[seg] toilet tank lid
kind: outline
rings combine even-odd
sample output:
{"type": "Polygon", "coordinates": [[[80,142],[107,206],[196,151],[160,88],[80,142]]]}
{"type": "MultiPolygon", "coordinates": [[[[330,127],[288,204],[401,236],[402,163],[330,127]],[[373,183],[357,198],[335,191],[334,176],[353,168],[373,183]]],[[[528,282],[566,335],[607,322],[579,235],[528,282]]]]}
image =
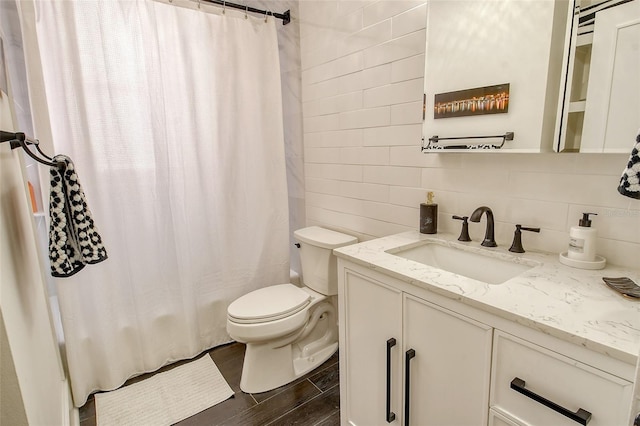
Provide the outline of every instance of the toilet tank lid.
{"type": "Polygon", "coordinates": [[[332,249],[356,243],[358,240],[357,238],[349,235],[334,231],[317,226],[303,228],[295,231],[294,235],[297,241],[324,248],[332,249]]]}

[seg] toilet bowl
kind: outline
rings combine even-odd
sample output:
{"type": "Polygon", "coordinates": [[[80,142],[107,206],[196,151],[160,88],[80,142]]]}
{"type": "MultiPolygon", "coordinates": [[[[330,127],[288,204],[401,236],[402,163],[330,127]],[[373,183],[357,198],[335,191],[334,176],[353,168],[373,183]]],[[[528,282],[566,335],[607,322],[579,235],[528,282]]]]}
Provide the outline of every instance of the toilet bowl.
{"type": "Polygon", "coordinates": [[[246,349],[240,386],[241,390],[248,393],[265,392],[286,384],[314,369],[333,355],[338,347],[337,308],[337,275],[336,258],[332,253],[332,249],[357,242],[355,237],[314,226],[295,231],[294,235],[299,244],[302,268],[302,286],[286,283],[269,286],[251,292],[237,299],[229,305],[227,313],[227,330],[232,339],[246,344],[246,349]]]}

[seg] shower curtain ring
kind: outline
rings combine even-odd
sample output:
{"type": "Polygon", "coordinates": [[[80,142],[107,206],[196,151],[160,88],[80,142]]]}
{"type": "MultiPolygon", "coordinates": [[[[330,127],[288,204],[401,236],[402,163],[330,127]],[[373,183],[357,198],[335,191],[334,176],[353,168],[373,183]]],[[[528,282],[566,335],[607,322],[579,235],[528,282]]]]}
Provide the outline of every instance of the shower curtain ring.
{"type": "Polygon", "coordinates": [[[268,12],[266,9],[265,12],[265,17],[264,21],[266,24],[268,16],[267,14],[268,12]]]}
{"type": "Polygon", "coordinates": [[[226,0],[223,0],[223,9],[222,13],[225,14],[226,14],[226,0]]]}
{"type": "Polygon", "coordinates": [[[245,19],[248,19],[248,7],[246,4],[245,9],[245,19]]]}
{"type": "Polygon", "coordinates": [[[201,9],[201,0],[198,0],[198,9],[201,9]]]}

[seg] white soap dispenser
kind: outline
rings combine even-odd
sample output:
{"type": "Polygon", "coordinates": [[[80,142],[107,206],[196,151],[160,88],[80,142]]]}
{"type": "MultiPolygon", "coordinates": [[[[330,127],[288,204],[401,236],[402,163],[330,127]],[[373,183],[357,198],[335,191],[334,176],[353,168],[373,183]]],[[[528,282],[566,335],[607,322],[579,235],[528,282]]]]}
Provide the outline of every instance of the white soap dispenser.
{"type": "Polygon", "coordinates": [[[579,222],[578,226],[574,226],[570,228],[569,237],[569,245],[567,255],[570,259],[580,260],[581,261],[592,262],[596,260],[596,242],[597,230],[591,227],[591,220],[589,219],[589,215],[598,215],[595,213],[583,213],[583,217],[579,222]]]}

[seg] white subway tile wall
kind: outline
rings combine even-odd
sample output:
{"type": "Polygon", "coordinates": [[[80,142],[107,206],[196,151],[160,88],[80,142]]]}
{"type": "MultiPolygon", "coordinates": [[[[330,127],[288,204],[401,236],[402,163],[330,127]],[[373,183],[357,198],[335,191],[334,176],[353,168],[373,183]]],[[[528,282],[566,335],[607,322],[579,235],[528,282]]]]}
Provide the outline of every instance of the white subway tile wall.
{"type": "MultiPolygon", "coordinates": [[[[424,201],[427,190],[434,191],[439,208],[439,231],[459,233],[461,222],[451,219],[452,215],[470,215],[477,206],[486,205],[493,209],[496,222],[496,239],[501,246],[510,246],[515,224],[542,228],[541,234],[527,233],[522,237],[525,249],[558,252],[567,250],[568,228],[576,224],[583,211],[597,212],[592,224],[599,230],[598,253],[620,265],[636,267],[640,248],[640,202],[617,194],[617,184],[629,156],[621,154],[420,154],[424,73],[426,1],[383,0],[379,1],[300,0],[300,20],[305,160],[305,199],[307,224],[323,226],[352,233],[362,239],[369,239],[418,228],[419,203],[424,201]]],[[[470,236],[477,241],[483,239],[484,218],[480,224],[470,224],[470,236]]]]}

